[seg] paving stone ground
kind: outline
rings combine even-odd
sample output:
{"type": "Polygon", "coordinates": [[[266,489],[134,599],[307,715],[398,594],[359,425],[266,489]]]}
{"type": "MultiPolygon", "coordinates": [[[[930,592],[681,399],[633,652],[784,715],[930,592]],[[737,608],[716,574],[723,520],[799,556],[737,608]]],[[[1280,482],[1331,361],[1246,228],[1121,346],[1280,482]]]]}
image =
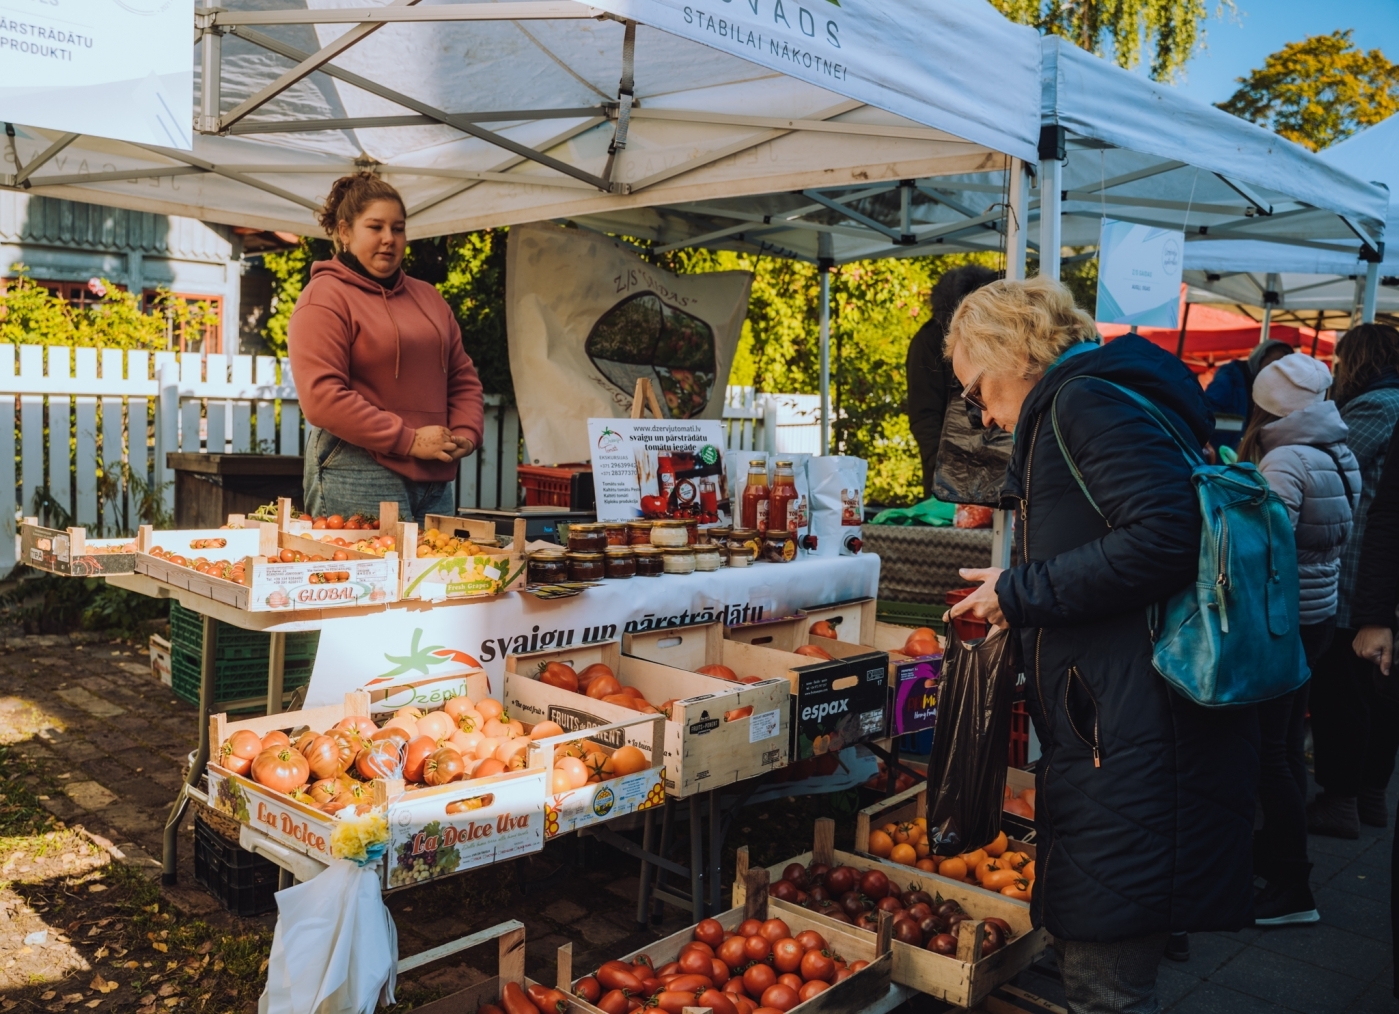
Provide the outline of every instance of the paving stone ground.
{"type": "MultiPolygon", "coordinates": [[[[152,676],[143,648],[87,634],[6,637],[0,645],[0,736],[35,773],[25,776],[54,816],[107,840],[135,867],[157,874],[163,825],[188,755],[196,744],[195,708],[179,701],[152,676]]],[[[1165,963],[1160,976],[1162,1006],[1173,1014],[1262,1014],[1396,1011],[1389,923],[1389,830],[1366,829],[1355,843],[1312,836],[1313,884],[1323,920],[1318,926],[1193,936],[1190,963],[1165,963]]],[[[611,848],[566,836],[539,855],[389,896],[405,955],[514,917],[527,926],[527,974],[552,983],[557,947],[572,942],[578,969],[643,945],[688,923],[688,915],[666,907],[664,921],[643,929],[635,922],[636,863],[611,848]]],[[[769,804],[743,812],[729,837],[727,850],[749,838],[761,852],[789,839],[792,853],[802,850],[816,804],[769,804]]],[[[180,883],[162,890],[164,901],[185,917],[202,919],[215,926],[271,928],[273,917],[239,921],[193,881],[192,824],[187,816],[180,832],[180,883]]],[[[0,981],[23,982],[52,973],[24,952],[24,937],[44,929],[43,915],[0,893],[0,981]]],[[[494,950],[487,948],[430,966],[405,980],[400,996],[409,1004],[472,984],[493,973],[494,950]]],[[[1017,986],[1062,1003],[1062,990],[1047,962],[1020,975],[1017,986]]],[[[912,1014],[944,1010],[942,1005],[919,998],[912,1014]]],[[[146,1010],[120,1004],[118,992],[100,1010],[146,1010]]],[[[198,1010],[247,1010],[248,1006],[219,1007],[217,999],[198,1010]]],[[[81,949],[62,959],[83,969],[81,949]]],[[[71,872],[81,875],[86,867],[79,855],[71,872]]],[[[1393,791],[1390,812],[1399,806],[1399,791],[1393,791]]],[[[683,837],[677,844],[677,859],[686,853],[683,837]]],[[[47,927],[57,941],[65,928],[47,927]]]]}

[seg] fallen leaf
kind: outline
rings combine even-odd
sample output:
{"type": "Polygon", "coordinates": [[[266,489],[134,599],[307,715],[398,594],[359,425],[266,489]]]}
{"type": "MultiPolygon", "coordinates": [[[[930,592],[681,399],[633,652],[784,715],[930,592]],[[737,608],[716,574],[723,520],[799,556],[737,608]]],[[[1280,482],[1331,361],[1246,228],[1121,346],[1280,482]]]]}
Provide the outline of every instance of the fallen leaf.
{"type": "Polygon", "coordinates": [[[101,960],[107,957],[110,953],[107,947],[104,945],[95,952],[94,956],[97,960],[101,960]]]}
{"type": "Polygon", "coordinates": [[[89,892],[93,893],[105,891],[108,889],[105,885],[98,883],[93,883],[88,885],[89,892]]]}
{"type": "Polygon", "coordinates": [[[160,997],[168,997],[177,991],[177,987],[172,983],[164,983],[157,992],[160,997]]]}
{"type": "Polygon", "coordinates": [[[116,990],[121,986],[118,982],[107,980],[98,971],[90,983],[89,988],[102,994],[106,994],[116,990]]]}
{"type": "Polygon", "coordinates": [[[266,971],[270,962],[266,957],[261,963],[258,974],[260,975],[266,971]]]}
{"type": "Polygon", "coordinates": [[[150,1005],[138,1008],[136,1014],[156,1014],[156,1008],[153,1003],[150,1005]]]}
{"type": "Polygon", "coordinates": [[[46,1001],[53,999],[57,995],[55,990],[50,990],[40,995],[40,999],[46,1001]]]}
{"type": "Polygon", "coordinates": [[[18,1002],[6,999],[0,1003],[0,1007],[7,1011],[12,1009],[18,1005],[18,1002]]]}
{"type": "Polygon", "coordinates": [[[167,1008],[172,1008],[179,1004],[184,999],[181,997],[172,997],[165,1000],[164,1003],[167,1008]]]}
{"type": "Polygon", "coordinates": [[[164,953],[168,952],[168,945],[162,942],[155,941],[150,945],[157,951],[164,953]]]}
{"type": "Polygon", "coordinates": [[[197,949],[196,953],[203,955],[208,955],[212,949],[212,941],[204,941],[197,949]]]}
{"type": "Polygon", "coordinates": [[[92,937],[98,935],[102,932],[101,928],[96,925],[90,927],[86,937],[92,937]]]}
{"type": "Polygon", "coordinates": [[[122,964],[124,965],[121,966],[130,969],[134,969],[139,967],[139,963],[134,960],[130,960],[122,964]]]}
{"type": "Polygon", "coordinates": [[[147,1006],[152,1005],[156,1002],[157,998],[154,993],[147,993],[140,998],[140,1003],[147,1006]]]}
{"type": "Polygon", "coordinates": [[[99,998],[88,1002],[84,1005],[89,1008],[95,1008],[99,1006],[103,1001],[99,998]]]}
{"type": "Polygon", "coordinates": [[[69,1004],[78,1002],[83,999],[83,993],[71,993],[63,996],[64,1002],[69,1004]]]}
{"type": "Polygon", "coordinates": [[[114,953],[118,958],[123,957],[127,952],[128,954],[128,949],[118,945],[114,949],[114,953]]]}
{"type": "Polygon", "coordinates": [[[157,903],[150,906],[143,907],[143,911],[145,911],[156,915],[159,911],[159,904],[157,903]]]}

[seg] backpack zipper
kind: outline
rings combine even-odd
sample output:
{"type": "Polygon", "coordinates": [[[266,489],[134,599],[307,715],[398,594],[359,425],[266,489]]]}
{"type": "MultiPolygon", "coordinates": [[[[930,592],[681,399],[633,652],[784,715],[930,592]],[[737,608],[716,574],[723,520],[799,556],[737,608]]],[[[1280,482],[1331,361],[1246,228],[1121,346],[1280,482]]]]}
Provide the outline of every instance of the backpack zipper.
{"type": "Polygon", "coordinates": [[[1086,745],[1092,749],[1095,768],[1100,768],[1100,722],[1098,705],[1094,696],[1076,667],[1070,667],[1068,674],[1070,679],[1066,681],[1065,698],[1065,712],[1071,728],[1075,735],[1086,745]],[[1083,687],[1093,705],[1094,712],[1093,729],[1093,737],[1092,742],[1080,732],[1074,720],[1070,709],[1069,698],[1073,680],[1077,680],[1083,687]]]}
{"type": "Polygon", "coordinates": [[[1229,580],[1227,572],[1228,546],[1228,533],[1227,514],[1221,508],[1219,512],[1220,526],[1220,541],[1215,596],[1220,618],[1221,633],[1225,634],[1229,633],[1226,599],[1229,586],[1229,580]]]}

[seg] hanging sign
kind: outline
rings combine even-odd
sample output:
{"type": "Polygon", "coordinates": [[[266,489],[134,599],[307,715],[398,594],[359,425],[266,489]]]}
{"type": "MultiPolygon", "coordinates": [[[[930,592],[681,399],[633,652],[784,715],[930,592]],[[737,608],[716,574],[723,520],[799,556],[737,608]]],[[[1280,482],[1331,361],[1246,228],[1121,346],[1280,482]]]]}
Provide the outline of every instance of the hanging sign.
{"type": "Polygon", "coordinates": [[[610,419],[588,419],[598,520],[611,521],[669,517],[692,518],[705,525],[731,520],[730,501],[723,464],[724,433],[719,420],[626,420],[610,419]]]}
{"type": "Polygon", "coordinates": [[[1096,321],[1103,323],[1175,328],[1179,326],[1184,240],[1183,232],[1103,218],[1099,251],[1099,271],[1096,321]]]}
{"type": "MultiPolygon", "coordinates": [[[[188,150],[192,148],[194,50],[190,47],[195,15],[191,0],[22,0],[0,5],[0,119],[34,127],[188,150]]],[[[102,171],[100,166],[88,165],[88,171],[102,171]]]]}

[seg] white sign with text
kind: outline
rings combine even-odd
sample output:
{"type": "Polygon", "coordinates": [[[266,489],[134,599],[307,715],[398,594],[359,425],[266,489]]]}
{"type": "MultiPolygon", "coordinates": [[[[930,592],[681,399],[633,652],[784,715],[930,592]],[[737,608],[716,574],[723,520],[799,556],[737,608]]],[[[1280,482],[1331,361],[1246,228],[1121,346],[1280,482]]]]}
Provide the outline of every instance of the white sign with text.
{"type": "Polygon", "coordinates": [[[1102,223],[1099,256],[1099,274],[1096,320],[1105,323],[1160,327],[1179,327],[1184,241],[1184,232],[1103,218],[1102,223]]]}
{"type": "Polygon", "coordinates": [[[598,519],[609,521],[631,520],[641,517],[681,516],[696,517],[702,525],[720,522],[720,505],[729,501],[723,464],[724,431],[718,420],[626,420],[610,418],[589,418],[588,428],[598,519]]]}

